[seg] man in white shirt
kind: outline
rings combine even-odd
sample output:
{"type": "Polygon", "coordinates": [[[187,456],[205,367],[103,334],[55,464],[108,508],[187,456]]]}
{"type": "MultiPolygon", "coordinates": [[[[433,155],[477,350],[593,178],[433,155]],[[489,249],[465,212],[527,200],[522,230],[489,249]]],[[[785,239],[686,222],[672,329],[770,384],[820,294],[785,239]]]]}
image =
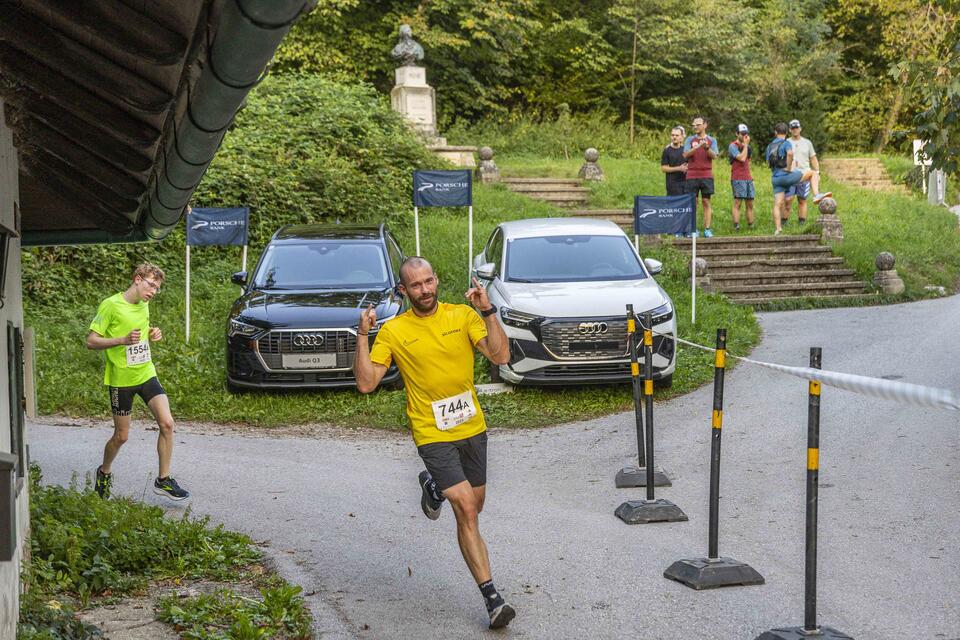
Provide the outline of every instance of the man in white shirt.
{"type": "Polygon", "coordinates": [[[793,169],[799,169],[804,172],[812,169],[813,173],[810,181],[802,181],[791,187],[786,193],[785,203],[782,212],[784,216],[781,221],[782,225],[786,225],[791,210],[794,197],[798,200],[798,223],[801,227],[806,223],[807,213],[807,199],[811,191],[815,194],[813,201],[816,205],[824,198],[831,196],[830,192],[823,193],[819,192],[819,164],[815,149],[811,141],[801,135],[802,130],[801,123],[796,119],[789,121],[790,139],[793,152],[793,169]]]}

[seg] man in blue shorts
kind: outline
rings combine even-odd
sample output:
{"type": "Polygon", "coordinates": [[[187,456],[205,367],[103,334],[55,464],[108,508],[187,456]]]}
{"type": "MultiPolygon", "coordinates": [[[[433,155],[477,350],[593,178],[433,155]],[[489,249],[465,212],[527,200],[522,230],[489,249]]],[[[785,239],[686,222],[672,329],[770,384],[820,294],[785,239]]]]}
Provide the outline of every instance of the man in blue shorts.
{"type": "Polygon", "coordinates": [[[750,144],[749,130],[746,124],[740,123],[737,128],[737,138],[728,145],[728,156],[731,167],[731,184],[734,202],[732,212],[735,232],[740,230],[740,211],[741,203],[745,204],[748,227],[752,227],[754,223],[754,211],[755,187],[750,170],[752,151],[750,144]]]}
{"type": "Polygon", "coordinates": [[[798,169],[788,170],[787,168],[793,166],[793,149],[790,141],[786,139],[787,131],[787,123],[781,122],[775,125],[774,129],[775,137],[766,148],[765,155],[768,165],[772,171],[772,184],[774,193],[773,216],[775,228],[775,235],[780,235],[782,231],[782,219],[786,217],[784,202],[786,193],[790,187],[802,181],[811,179],[813,170],[802,171],[798,169]]]}
{"type": "Polygon", "coordinates": [[[791,168],[803,171],[812,170],[813,175],[810,181],[802,181],[791,187],[786,194],[782,222],[785,225],[792,208],[792,202],[795,197],[798,201],[798,224],[804,226],[807,216],[807,199],[811,192],[811,187],[814,194],[813,203],[818,204],[822,199],[832,196],[831,192],[819,192],[819,163],[815,149],[812,142],[801,135],[802,129],[800,120],[794,119],[789,122],[790,136],[789,140],[793,151],[793,164],[791,168]]]}

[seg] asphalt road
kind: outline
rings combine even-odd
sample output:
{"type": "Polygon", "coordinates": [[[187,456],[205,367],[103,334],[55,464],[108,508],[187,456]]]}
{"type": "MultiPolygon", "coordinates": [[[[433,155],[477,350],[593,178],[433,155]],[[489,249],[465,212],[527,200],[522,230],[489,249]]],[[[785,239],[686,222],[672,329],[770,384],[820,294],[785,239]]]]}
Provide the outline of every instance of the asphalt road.
{"type": "MultiPolygon", "coordinates": [[[[720,553],[748,563],[766,577],[766,585],[696,592],[661,576],[676,559],[706,556],[711,387],[656,405],[657,459],[675,485],[657,492],[686,511],[690,522],[627,526],[612,515],[622,501],[642,497],[642,489],[615,489],[614,472],[634,459],[636,448],[632,413],[539,430],[491,432],[488,503],[481,519],[497,584],[518,609],[518,617],[505,632],[487,632],[481,599],[460,557],[449,506],[436,523],[421,514],[416,476],[421,467],[410,439],[396,435],[325,430],[310,437],[267,438],[181,433],[175,451],[175,475],[193,492],[192,509],[262,541],[284,575],[302,585],[317,616],[317,634],[325,638],[457,638],[493,636],[524,638],[752,639],[767,628],[802,624],[807,386],[805,381],[744,364],[727,373],[724,415],[720,553]]],[[[819,621],[859,639],[960,639],[960,413],[880,401],[824,386],[822,397],[819,563],[819,621]]],[[[823,347],[823,368],[960,390],[957,337],[960,326],[960,297],[896,306],[763,314],[764,339],[752,358],[806,367],[810,346],[823,347]]],[[[31,450],[49,481],[63,483],[95,466],[108,429],[32,425],[31,450]]],[[[155,462],[155,432],[136,431],[118,459],[115,491],[141,497],[155,462]]]]}

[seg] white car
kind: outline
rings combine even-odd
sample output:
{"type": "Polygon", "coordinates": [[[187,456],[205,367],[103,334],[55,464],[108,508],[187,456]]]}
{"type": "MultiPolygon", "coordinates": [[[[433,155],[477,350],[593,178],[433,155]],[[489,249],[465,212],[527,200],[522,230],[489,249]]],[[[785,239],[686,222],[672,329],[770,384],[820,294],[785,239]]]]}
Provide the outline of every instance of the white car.
{"type": "MultiPolygon", "coordinates": [[[[491,378],[516,384],[559,385],[624,382],[630,380],[630,363],[626,329],[626,304],[631,304],[642,322],[644,312],[653,312],[653,376],[658,386],[670,386],[676,362],[676,321],[672,301],[652,276],[662,270],[661,262],[641,259],[627,235],[611,221],[576,218],[544,218],[503,222],[493,231],[482,252],[474,258],[473,272],[487,287],[489,298],[497,308],[510,344],[510,362],[503,366],[490,365],[491,378]]],[[[638,334],[638,345],[642,344],[642,334],[638,334]]],[[[642,373],[642,349],[639,353],[642,373]]]]}

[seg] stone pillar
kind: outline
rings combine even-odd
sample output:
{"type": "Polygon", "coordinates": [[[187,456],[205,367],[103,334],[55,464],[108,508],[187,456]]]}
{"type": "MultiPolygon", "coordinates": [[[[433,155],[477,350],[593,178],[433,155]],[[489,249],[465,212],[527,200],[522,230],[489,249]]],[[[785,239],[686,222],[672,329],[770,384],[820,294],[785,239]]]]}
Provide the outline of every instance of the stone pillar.
{"type": "Polygon", "coordinates": [[[488,146],[484,146],[479,149],[480,164],[476,171],[476,175],[482,183],[488,183],[499,182],[500,178],[499,170],[493,158],[494,152],[492,148],[488,146]]]}
{"type": "MultiPolygon", "coordinates": [[[[715,291],[708,273],[708,263],[705,258],[698,257],[695,262],[696,286],[704,292],[707,293],[711,293],[715,291]]],[[[689,285],[692,278],[688,278],[687,281],[689,285]]]]}
{"type": "Polygon", "coordinates": [[[597,163],[599,156],[599,152],[594,148],[588,148],[584,154],[585,161],[578,173],[579,178],[586,180],[596,181],[600,181],[604,180],[603,172],[597,163]]]}
{"type": "Polygon", "coordinates": [[[436,120],[435,90],[427,84],[425,76],[425,67],[409,65],[400,67],[395,69],[395,85],[391,91],[391,104],[394,111],[400,112],[409,123],[430,142],[435,142],[437,137],[436,120]]]}
{"type": "Polygon", "coordinates": [[[837,202],[832,198],[824,198],[818,205],[820,215],[815,225],[821,228],[821,239],[825,241],[842,241],[844,237],[842,225],[839,217],[836,212],[837,208],[837,202]]]}
{"type": "Polygon", "coordinates": [[[895,260],[895,256],[889,252],[881,252],[876,258],[875,263],[877,270],[873,278],[873,284],[883,292],[881,293],[893,295],[903,293],[905,286],[902,280],[898,276],[897,272],[894,268],[895,260]]]}

